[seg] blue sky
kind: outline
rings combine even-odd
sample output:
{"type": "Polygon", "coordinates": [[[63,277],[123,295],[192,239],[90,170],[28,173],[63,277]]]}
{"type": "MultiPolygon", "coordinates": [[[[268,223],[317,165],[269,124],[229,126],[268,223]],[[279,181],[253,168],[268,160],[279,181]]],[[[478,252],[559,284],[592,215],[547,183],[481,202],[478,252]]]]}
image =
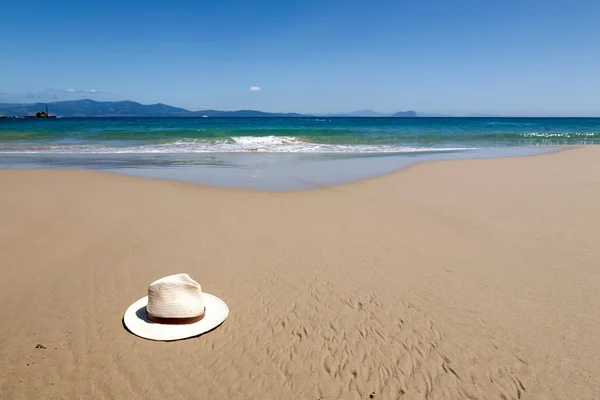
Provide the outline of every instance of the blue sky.
{"type": "Polygon", "coordinates": [[[98,100],[133,100],[148,103],[160,102],[195,109],[259,109],[268,111],[335,112],[369,109],[385,112],[408,110],[454,114],[489,113],[501,115],[600,115],[600,0],[503,0],[448,0],[342,1],[334,0],[274,1],[270,0],[176,1],[10,1],[4,2],[0,14],[0,102],[30,102],[90,98],[98,100]]]}

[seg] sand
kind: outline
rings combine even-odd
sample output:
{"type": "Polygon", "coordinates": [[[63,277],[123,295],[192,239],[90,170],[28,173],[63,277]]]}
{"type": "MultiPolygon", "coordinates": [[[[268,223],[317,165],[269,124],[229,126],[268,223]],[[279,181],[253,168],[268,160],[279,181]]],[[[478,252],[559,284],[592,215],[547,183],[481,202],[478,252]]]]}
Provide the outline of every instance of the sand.
{"type": "Polygon", "coordinates": [[[600,147],[585,147],[547,155],[521,158],[435,162],[421,164],[378,178],[309,191],[277,193],[203,187],[199,185],[73,170],[0,170],[0,399],[440,399],[598,399],[600,385],[600,147]],[[225,299],[232,313],[221,327],[199,338],[167,343],[140,339],[124,329],[121,316],[128,306],[146,293],[147,284],[162,276],[185,271],[201,283],[204,290],[225,299]]]}

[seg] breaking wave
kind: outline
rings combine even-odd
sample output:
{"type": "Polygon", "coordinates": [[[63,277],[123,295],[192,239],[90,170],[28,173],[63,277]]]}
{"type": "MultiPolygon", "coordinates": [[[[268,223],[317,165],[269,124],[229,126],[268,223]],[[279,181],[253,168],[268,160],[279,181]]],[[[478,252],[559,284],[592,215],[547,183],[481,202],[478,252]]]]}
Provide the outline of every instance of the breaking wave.
{"type": "Polygon", "coordinates": [[[104,144],[58,144],[46,145],[8,144],[0,145],[0,152],[21,153],[56,153],[73,154],[77,153],[96,154],[153,154],[202,153],[234,153],[257,152],[286,153],[404,153],[462,151],[476,149],[472,147],[444,147],[412,146],[388,144],[346,144],[316,143],[290,136],[263,136],[259,137],[239,136],[224,140],[211,141],[196,139],[185,139],[165,143],[147,144],[140,144],[125,146],[119,146],[104,144]]]}

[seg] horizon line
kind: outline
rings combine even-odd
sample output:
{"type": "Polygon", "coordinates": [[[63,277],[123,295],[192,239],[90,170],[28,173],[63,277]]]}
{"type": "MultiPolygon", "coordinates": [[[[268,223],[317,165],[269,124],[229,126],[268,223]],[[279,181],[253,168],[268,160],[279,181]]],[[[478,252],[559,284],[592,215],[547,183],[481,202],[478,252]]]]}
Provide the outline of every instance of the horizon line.
{"type": "MultiPolygon", "coordinates": [[[[0,102],[0,105],[16,105],[29,106],[39,104],[50,105],[58,103],[72,103],[86,101],[97,103],[119,103],[126,102],[138,104],[142,106],[152,106],[161,105],[181,109],[191,113],[202,113],[203,111],[230,112],[256,112],[268,114],[298,114],[295,116],[288,116],[287,118],[323,117],[330,118],[358,118],[362,119],[373,118],[391,118],[395,119],[426,118],[538,118],[600,118],[600,115],[542,115],[538,114],[524,115],[513,115],[509,114],[501,115],[497,115],[492,112],[491,113],[479,112],[465,115],[455,114],[448,114],[441,112],[421,112],[414,110],[408,110],[392,112],[381,112],[368,109],[364,109],[342,112],[333,112],[305,113],[294,111],[267,111],[256,109],[245,108],[224,110],[213,108],[196,109],[170,105],[162,102],[146,104],[138,101],[130,100],[117,100],[101,101],[85,98],[87,99],[65,100],[60,100],[48,102],[0,102]],[[371,116],[349,115],[360,111],[377,113],[382,115],[371,116]],[[408,113],[413,111],[417,116],[406,116],[394,117],[393,114],[400,113],[408,113]]],[[[63,118],[197,118],[201,116],[120,116],[93,116],[71,117],[60,117],[63,118]]],[[[209,118],[273,118],[273,116],[251,116],[247,117],[231,116],[206,116],[209,118]]],[[[18,116],[8,116],[8,118],[18,118],[18,116]]]]}

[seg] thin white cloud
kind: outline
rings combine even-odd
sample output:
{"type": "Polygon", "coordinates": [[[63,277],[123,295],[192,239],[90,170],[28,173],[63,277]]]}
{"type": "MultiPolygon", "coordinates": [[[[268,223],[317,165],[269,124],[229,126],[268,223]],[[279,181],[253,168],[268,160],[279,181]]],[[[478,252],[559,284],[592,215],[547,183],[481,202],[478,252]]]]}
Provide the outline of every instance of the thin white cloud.
{"type": "Polygon", "coordinates": [[[251,86],[249,89],[250,92],[258,92],[262,89],[258,86],[251,86]]]}
{"type": "Polygon", "coordinates": [[[65,90],[62,92],[73,94],[97,94],[104,93],[95,89],[80,90],[71,88],[70,88],[65,90]]]}

